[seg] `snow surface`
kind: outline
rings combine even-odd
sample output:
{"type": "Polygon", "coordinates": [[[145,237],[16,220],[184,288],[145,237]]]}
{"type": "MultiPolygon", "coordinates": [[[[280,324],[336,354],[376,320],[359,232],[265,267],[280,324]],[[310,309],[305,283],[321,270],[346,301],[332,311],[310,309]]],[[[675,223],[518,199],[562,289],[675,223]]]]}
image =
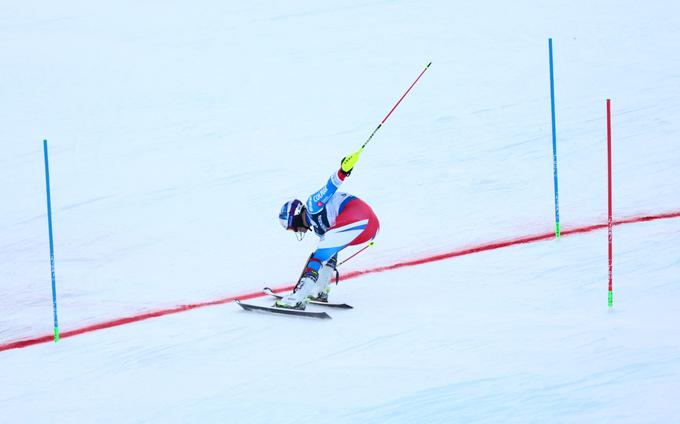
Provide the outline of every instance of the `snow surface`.
{"type": "MultiPolygon", "coordinates": [[[[184,304],[199,303],[292,283],[316,241],[311,235],[300,243],[279,227],[276,215],[283,201],[318,190],[345,155],[359,147],[429,60],[434,64],[370,143],[344,189],[372,204],[383,225],[375,246],[346,264],[344,272],[372,268],[498,240],[552,231],[554,214],[547,46],[554,38],[561,221],[564,228],[604,223],[607,215],[605,98],[613,99],[614,214],[617,218],[680,211],[680,48],[680,4],[669,1],[475,1],[219,2],[103,2],[27,0],[0,4],[1,89],[0,172],[0,345],[53,332],[42,141],[49,139],[60,328],[62,332],[113,319],[184,304]]],[[[331,296],[356,306],[352,311],[330,311],[334,320],[320,321],[247,313],[233,304],[203,308],[0,353],[0,422],[429,422],[565,422],[680,423],[680,218],[617,226],[614,232],[615,310],[607,311],[607,231],[601,230],[364,276],[341,283],[331,296]]]]}

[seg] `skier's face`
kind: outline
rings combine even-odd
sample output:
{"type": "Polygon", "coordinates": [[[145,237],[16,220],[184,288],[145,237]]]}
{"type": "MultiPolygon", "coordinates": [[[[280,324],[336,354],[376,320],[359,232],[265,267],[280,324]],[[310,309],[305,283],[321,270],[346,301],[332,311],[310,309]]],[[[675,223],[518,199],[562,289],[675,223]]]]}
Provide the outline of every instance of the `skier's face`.
{"type": "Polygon", "coordinates": [[[288,229],[293,231],[296,233],[305,233],[308,229],[307,227],[305,218],[303,213],[299,213],[299,214],[293,217],[292,223],[288,229]]]}

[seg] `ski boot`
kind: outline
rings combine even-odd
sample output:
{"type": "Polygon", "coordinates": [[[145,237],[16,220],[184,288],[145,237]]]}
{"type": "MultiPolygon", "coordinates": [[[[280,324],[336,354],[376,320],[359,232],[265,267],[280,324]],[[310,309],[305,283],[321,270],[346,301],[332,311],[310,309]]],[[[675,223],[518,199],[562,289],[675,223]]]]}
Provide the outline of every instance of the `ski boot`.
{"type": "Polygon", "coordinates": [[[330,290],[330,282],[336,270],[337,260],[337,256],[334,256],[326,262],[319,271],[319,276],[316,284],[315,291],[310,298],[310,300],[327,303],[330,290]]]}
{"type": "Polygon", "coordinates": [[[316,277],[319,275],[313,269],[312,272],[305,273],[305,274],[296,285],[294,292],[276,301],[274,305],[275,307],[300,310],[305,310],[309,297],[315,293],[316,287],[316,277]]]}

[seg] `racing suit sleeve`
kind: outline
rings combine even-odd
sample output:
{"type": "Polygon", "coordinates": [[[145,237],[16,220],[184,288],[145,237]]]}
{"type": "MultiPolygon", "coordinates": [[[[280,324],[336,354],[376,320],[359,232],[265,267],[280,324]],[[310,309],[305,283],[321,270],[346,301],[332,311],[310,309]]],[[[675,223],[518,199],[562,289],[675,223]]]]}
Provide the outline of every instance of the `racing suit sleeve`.
{"type": "Polygon", "coordinates": [[[311,195],[306,202],[306,207],[309,214],[315,214],[320,212],[335,193],[348,174],[346,173],[340,168],[337,172],[333,173],[324,186],[319,190],[311,195]]]}

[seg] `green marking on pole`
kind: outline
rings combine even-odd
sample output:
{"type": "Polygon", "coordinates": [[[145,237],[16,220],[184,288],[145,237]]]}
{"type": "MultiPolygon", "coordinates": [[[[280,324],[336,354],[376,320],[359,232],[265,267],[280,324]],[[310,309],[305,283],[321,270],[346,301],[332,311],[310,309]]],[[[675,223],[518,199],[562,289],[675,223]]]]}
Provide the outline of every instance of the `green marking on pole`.
{"type": "Polygon", "coordinates": [[[558,221],[556,224],[556,232],[555,230],[556,238],[558,238],[559,240],[560,236],[560,224],[558,221]]]}
{"type": "Polygon", "coordinates": [[[612,291],[608,291],[608,306],[609,308],[613,308],[613,293],[612,291]]]}
{"type": "Polygon", "coordinates": [[[59,333],[59,329],[60,328],[56,327],[54,329],[54,339],[55,343],[59,341],[60,337],[59,333]]]}

